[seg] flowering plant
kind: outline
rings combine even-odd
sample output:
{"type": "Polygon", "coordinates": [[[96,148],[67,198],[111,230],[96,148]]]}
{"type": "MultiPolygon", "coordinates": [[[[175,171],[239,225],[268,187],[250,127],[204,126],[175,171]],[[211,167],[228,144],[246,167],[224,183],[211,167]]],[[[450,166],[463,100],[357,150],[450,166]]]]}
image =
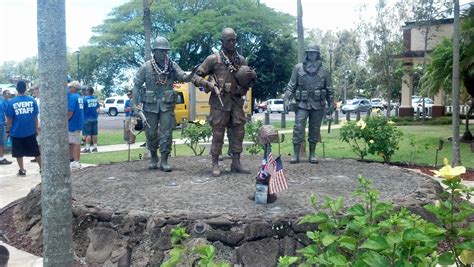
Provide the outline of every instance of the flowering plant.
{"type": "Polygon", "coordinates": [[[398,146],[399,140],[403,133],[396,127],[395,127],[393,122],[379,113],[376,112],[371,116],[360,120],[356,122],[350,121],[341,127],[340,136],[340,140],[349,143],[353,151],[362,159],[369,154],[374,154],[383,158],[384,162],[390,162],[392,156],[399,147],[398,146]]]}
{"type": "Polygon", "coordinates": [[[460,175],[466,172],[466,168],[462,166],[451,167],[446,157],[443,162],[445,166],[438,170],[433,171],[436,177],[443,178],[442,183],[447,186],[444,195],[444,200],[436,202],[425,206],[426,209],[434,214],[442,224],[446,231],[444,253],[440,254],[440,264],[445,265],[467,266],[474,263],[474,243],[472,239],[474,235],[474,224],[472,220],[474,213],[474,207],[469,201],[472,195],[473,189],[468,187],[463,184],[460,175]]]}
{"type": "Polygon", "coordinates": [[[212,129],[209,124],[207,124],[205,120],[197,120],[199,121],[190,122],[183,131],[182,135],[185,140],[185,144],[193,151],[194,155],[202,155],[206,148],[200,145],[199,146],[199,142],[208,141],[212,134],[212,129]]]}

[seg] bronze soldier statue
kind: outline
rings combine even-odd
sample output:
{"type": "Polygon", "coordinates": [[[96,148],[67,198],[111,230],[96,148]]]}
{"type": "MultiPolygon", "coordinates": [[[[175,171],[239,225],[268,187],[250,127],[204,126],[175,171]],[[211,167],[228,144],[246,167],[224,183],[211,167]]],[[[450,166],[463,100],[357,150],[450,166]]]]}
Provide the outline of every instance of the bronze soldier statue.
{"type": "Polygon", "coordinates": [[[295,119],[293,134],[294,157],[290,161],[291,164],[299,163],[299,155],[305,132],[306,122],[309,117],[308,137],[309,147],[309,162],[314,164],[318,162],[315,156],[316,145],[320,137],[320,130],[322,119],[325,113],[331,114],[333,107],[333,93],[329,73],[322,65],[319,46],[310,42],[305,52],[305,57],[303,63],[296,64],[293,70],[291,78],[287,86],[284,98],[285,102],[285,106],[289,107],[289,102],[293,97],[296,102],[295,119]]]}
{"type": "Polygon", "coordinates": [[[151,46],[153,55],[152,59],[144,63],[139,69],[134,79],[133,98],[133,108],[137,115],[141,117],[147,127],[145,131],[147,147],[150,153],[149,169],[157,169],[158,159],[157,150],[159,146],[162,159],[160,165],[160,169],[166,172],[170,172],[171,168],[168,162],[168,158],[171,151],[172,139],[172,131],[176,124],[174,110],[176,105],[177,93],[173,88],[174,81],[185,82],[190,81],[195,72],[196,68],[190,74],[186,74],[179,66],[179,65],[170,59],[168,55],[170,48],[168,40],[163,37],[157,37],[153,42],[151,46]],[[158,135],[158,125],[161,129],[158,135]],[[145,87],[141,86],[145,83],[145,87]]]}
{"type": "Polygon", "coordinates": [[[228,125],[232,130],[232,138],[229,146],[233,154],[232,156],[231,171],[236,172],[245,172],[242,167],[240,161],[240,157],[242,150],[242,144],[245,133],[245,115],[243,110],[244,98],[248,90],[252,85],[256,78],[256,73],[248,67],[245,58],[236,52],[236,41],[237,36],[234,30],[230,28],[225,28],[221,34],[222,50],[207,57],[198,69],[193,79],[193,83],[197,86],[203,87],[207,93],[212,92],[209,99],[210,109],[210,122],[213,129],[213,136],[211,148],[212,164],[212,174],[216,177],[220,175],[220,171],[218,163],[222,149],[225,130],[228,125]],[[203,78],[208,75],[212,76],[210,81],[203,78]]]}

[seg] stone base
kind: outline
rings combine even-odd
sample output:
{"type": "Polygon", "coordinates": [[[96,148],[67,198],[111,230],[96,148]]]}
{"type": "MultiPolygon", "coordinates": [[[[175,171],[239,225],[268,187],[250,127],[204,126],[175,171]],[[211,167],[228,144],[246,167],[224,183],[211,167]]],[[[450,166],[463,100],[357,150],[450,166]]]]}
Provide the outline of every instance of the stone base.
{"type": "Polygon", "coordinates": [[[435,117],[441,117],[445,115],[445,107],[443,106],[432,106],[432,115],[433,119],[435,117]]]}
{"type": "MultiPolygon", "coordinates": [[[[174,167],[173,172],[167,173],[147,169],[147,161],[139,161],[104,165],[82,169],[73,173],[71,178],[73,193],[73,239],[76,259],[90,266],[158,266],[169,258],[172,247],[170,231],[178,225],[185,228],[190,237],[183,244],[188,252],[198,245],[211,244],[217,249],[216,261],[225,261],[234,266],[277,266],[278,256],[295,256],[298,250],[312,243],[305,232],[317,230],[317,224],[298,224],[302,216],[321,210],[322,201],[326,196],[333,199],[342,195],[346,208],[359,200],[351,194],[357,186],[359,174],[371,180],[373,186],[379,191],[381,200],[393,203],[397,206],[403,206],[423,216],[423,206],[434,201],[442,190],[439,184],[429,177],[396,166],[348,160],[319,159],[319,164],[310,164],[304,160],[299,164],[289,164],[289,157],[283,157],[284,168],[289,181],[289,189],[278,194],[278,200],[273,204],[258,205],[247,198],[255,192],[255,176],[260,166],[261,156],[243,156],[242,163],[254,174],[242,174],[230,173],[223,166],[230,165],[230,161],[223,161],[221,178],[210,178],[210,157],[171,157],[170,162],[174,167]],[[309,200],[313,193],[319,201],[315,211],[309,200]]],[[[41,200],[41,184],[33,190],[14,209],[14,223],[18,231],[30,237],[40,247],[42,243],[41,200]]],[[[182,266],[192,266],[198,256],[191,253],[184,253],[182,266]]]]}
{"type": "Polygon", "coordinates": [[[399,116],[402,117],[413,117],[414,113],[414,109],[411,107],[400,107],[399,110],[399,116]]]}

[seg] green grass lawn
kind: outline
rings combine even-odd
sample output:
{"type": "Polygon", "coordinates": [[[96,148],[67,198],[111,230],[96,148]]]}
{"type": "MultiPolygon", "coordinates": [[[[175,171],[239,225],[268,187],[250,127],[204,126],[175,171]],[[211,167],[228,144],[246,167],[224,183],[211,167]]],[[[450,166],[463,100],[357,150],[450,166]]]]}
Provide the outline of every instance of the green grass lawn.
{"type": "MultiPolygon", "coordinates": [[[[99,132],[98,139],[98,146],[105,145],[122,144],[126,142],[124,141],[123,136],[123,131],[115,131],[109,130],[107,131],[103,131],[99,132]]],[[[142,132],[136,136],[136,143],[145,142],[145,134],[146,133],[142,132]]],[[[173,138],[177,139],[181,138],[181,129],[177,129],[173,131],[173,138]]]]}
{"type": "MultiPolygon", "coordinates": [[[[399,126],[399,129],[403,132],[403,136],[399,143],[400,149],[393,155],[392,162],[400,162],[413,164],[434,165],[435,159],[435,153],[440,139],[444,140],[444,148],[439,152],[438,165],[442,164],[444,156],[451,160],[452,150],[451,143],[447,140],[451,135],[452,130],[450,125],[413,125],[411,126],[399,126]]],[[[329,135],[326,131],[322,131],[322,139],[324,143],[325,156],[332,158],[357,158],[356,154],[352,152],[348,144],[339,141],[339,129],[333,129],[329,135]]],[[[87,154],[81,156],[81,161],[85,163],[99,163],[120,162],[128,160],[128,151],[120,151],[122,152],[99,153],[87,154]]],[[[122,143],[122,132],[102,132],[99,138],[99,144],[111,144],[122,143]]],[[[470,168],[474,168],[474,159],[469,144],[461,143],[461,159],[464,166],[470,168]]],[[[285,134],[285,140],[280,146],[280,150],[281,154],[286,155],[292,154],[292,134],[285,134]]],[[[186,145],[176,145],[176,156],[186,156],[193,155],[191,150],[186,145]]],[[[131,159],[135,160],[139,159],[139,154],[145,153],[145,149],[135,149],[131,151],[131,159]]],[[[316,153],[318,157],[323,157],[323,144],[318,144],[316,153]]],[[[381,157],[370,155],[365,158],[371,160],[383,161],[381,157]]],[[[182,131],[178,129],[173,132],[173,138],[179,138],[182,131]]],[[[144,134],[140,134],[137,139],[137,142],[144,142],[144,134]]],[[[278,153],[278,145],[274,143],[273,147],[274,153],[278,153]]],[[[208,149],[203,154],[208,155],[208,149]]],[[[292,128],[287,126],[287,130],[292,128]]]]}

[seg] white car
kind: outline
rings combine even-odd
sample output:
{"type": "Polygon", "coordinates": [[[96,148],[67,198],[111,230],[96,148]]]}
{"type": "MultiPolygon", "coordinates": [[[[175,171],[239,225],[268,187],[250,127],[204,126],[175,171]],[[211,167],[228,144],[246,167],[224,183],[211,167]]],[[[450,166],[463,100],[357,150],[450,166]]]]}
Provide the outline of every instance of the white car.
{"type": "Polygon", "coordinates": [[[384,110],[385,106],[384,108],[384,102],[386,102],[379,98],[373,98],[370,100],[372,107],[373,108],[377,108],[381,110],[384,110]]]}
{"type": "Polygon", "coordinates": [[[270,113],[277,112],[282,113],[280,112],[284,112],[284,103],[283,99],[271,99],[267,100],[267,111],[270,113]]]}
{"type": "Polygon", "coordinates": [[[105,106],[101,107],[101,112],[107,113],[110,116],[117,116],[119,112],[120,113],[124,113],[125,111],[125,102],[127,99],[127,97],[119,96],[115,97],[106,98],[103,105],[105,106]]]}
{"type": "MultiPolygon", "coordinates": [[[[423,110],[423,98],[421,97],[419,98],[412,98],[412,106],[414,109],[415,114],[418,111],[416,110],[420,110],[421,113],[423,113],[422,108],[423,110]]],[[[432,99],[425,97],[424,99],[425,107],[426,111],[434,105],[434,101],[432,99]]]]}

